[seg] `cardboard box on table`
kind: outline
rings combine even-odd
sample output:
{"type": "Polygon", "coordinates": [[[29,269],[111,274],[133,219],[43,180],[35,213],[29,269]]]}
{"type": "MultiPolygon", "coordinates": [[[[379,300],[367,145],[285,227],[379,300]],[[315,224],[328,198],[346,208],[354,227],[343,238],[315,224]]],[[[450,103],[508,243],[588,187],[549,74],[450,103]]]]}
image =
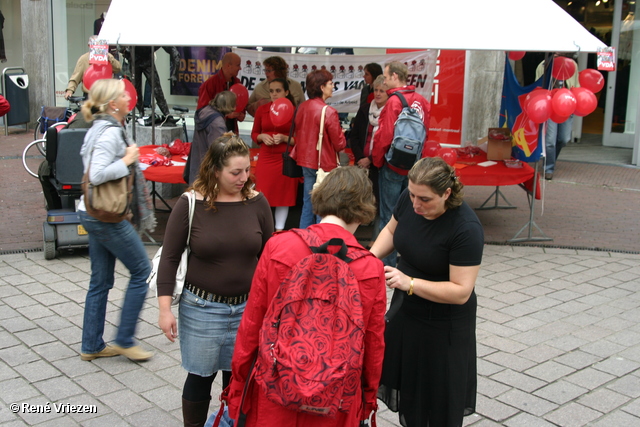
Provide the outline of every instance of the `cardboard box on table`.
{"type": "Polygon", "coordinates": [[[487,160],[500,160],[511,159],[512,155],[512,138],[510,130],[507,128],[488,128],[487,160]]]}

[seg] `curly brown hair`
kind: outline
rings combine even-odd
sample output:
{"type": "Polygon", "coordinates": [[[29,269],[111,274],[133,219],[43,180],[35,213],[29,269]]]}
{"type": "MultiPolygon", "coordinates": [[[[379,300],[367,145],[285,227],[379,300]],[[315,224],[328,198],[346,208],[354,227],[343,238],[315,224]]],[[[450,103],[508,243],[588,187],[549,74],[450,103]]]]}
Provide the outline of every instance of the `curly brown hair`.
{"type": "MultiPolygon", "coordinates": [[[[250,152],[249,148],[240,137],[231,132],[227,132],[212,143],[204,157],[200,166],[198,176],[191,186],[205,198],[205,206],[209,209],[216,211],[215,201],[219,193],[218,182],[216,176],[216,171],[222,171],[229,163],[229,159],[235,156],[250,157],[250,152]]],[[[254,183],[253,176],[250,175],[241,192],[243,199],[247,199],[251,194],[254,183]]]]}

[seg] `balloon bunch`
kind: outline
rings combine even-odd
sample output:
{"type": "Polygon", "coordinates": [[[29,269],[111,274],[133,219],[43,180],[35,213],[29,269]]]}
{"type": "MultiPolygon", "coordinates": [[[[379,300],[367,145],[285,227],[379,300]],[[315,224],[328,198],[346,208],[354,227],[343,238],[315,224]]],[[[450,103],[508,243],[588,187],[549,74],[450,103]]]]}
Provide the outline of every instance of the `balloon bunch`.
{"type": "Polygon", "coordinates": [[[426,157],[440,157],[448,164],[452,166],[456,163],[457,159],[457,151],[452,148],[441,147],[440,143],[436,141],[432,140],[427,140],[425,144],[423,152],[426,157]]]}
{"type": "MultiPolygon", "coordinates": [[[[535,89],[525,97],[523,108],[534,123],[542,123],[549,119],[557,123],[565,122],[572,114],[579,116],[585,116],[592,113],[597,108],[597,97],[593,94],[600,91],[604,85],[604,79],[601,73],[594,69],[585,69],[579,73],[579,80],[581,87],[554,89],[550,91],[540,88],[535,89]]],[[[565,80],[575,73],[575,62],[572,66],[567,66],[565,61],[560,61],[561,65],[557,66],[555,60],[552,72],[553,77],[560,80],[565,80]],[[572,73],[567,77],[568,72],[572,73]]],[[[560,57],[557,59],[568,59],[560,57]]]]}
{"type": "MultiPolygon", "coordinates": [[[[540,88],[535,89],[525,97],[523,108],[532,122],[539,124],[550,119],[558,124],[565,121],[573,114],[580,116],[585,116],[592,113],[597,108],[597,99],[594,94],[600,91],[604,85],[604,78],[600,72],[594,69],[585,69],[578,74],[580,86],[570,89],[554,89],[550,91],[540,88]]],[[[576,63],[569,58],[559,56],[554,58],[551,73],[552,77],[558,80],[566,80],[572,77],[576,71],[576,63]]],[[[516,51],[510,51],[507,56],[512,60],[519,60],[523,58],[526,52],[516,51]]]]}

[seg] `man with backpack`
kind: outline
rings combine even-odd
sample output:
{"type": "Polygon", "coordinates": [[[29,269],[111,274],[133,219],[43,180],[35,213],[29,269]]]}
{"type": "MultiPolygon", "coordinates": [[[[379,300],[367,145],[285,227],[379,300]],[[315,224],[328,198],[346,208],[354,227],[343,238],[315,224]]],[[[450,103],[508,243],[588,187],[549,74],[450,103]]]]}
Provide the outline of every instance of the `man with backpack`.
{"type": "MultiPolygon", "coordinates": [[[[407,85],[408,69],[406,65],[396,60],[385,65],[383,74],[389,98],[380,115],[378,132],[375,132],[372,155],[374,165],[379,168],[380,214],[380,231],[384,228],[391,218],[396,203],[408,183],[407,176],[409,171],[415,162],[424,156],[423,151],[429,128],[430,110],[430,103],[422,96],[415,92],[415,86],[407,85]],[[412,151],[416,159],[410,161],[406,161],[412,151]],[[422,126],[415,121],[416,116],[422,119],[422,126]],[[395,162],[396,156],[402,153],[399,157],[404,161],[395,162]],[[408,109],[404,107],[403,101],[407,102],[408,109]],[[401,153],[407,146],[409,150],[401,153]],[[419,141],[423,134],[425,139],[419,141]],[[417,139],[414,135],[420,135],[417,139]]],[[[395,252],[383,259],[384,264],[395,267],[397,256],[395,252]]]]}
{"type": "Polygon", "coordinates": [[[322,218],[321,222],[304,229],[294,229],[275,234],[266,244],[253,277],[249,299],[238,331],[232,362],[232,378],[228,391],[229,415],[237,421],[236,426],[252,427],[357,427],[377,409],[377,392],[383,359],[386,300],[385,279],[382,263],[360,245],[353,234],[361,223],[369,223],[376,215],[371,183],[365,171],[355,166],[335,168],[311,194],[314,213],[322,218]]]}

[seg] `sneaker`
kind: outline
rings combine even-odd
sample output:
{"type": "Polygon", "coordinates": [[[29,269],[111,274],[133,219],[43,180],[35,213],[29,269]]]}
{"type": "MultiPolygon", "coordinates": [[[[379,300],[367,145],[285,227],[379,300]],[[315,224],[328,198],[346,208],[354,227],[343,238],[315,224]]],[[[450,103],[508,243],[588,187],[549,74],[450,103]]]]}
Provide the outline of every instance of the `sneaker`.
{"type": "Polygon", "coordinates": [[[550,173],[548,172],[544,174],[545,181],[546,180],[552,180],[553,178],[553,173],[550,173]]]}
{"type": "Polygon", "coordinates": [[[144,361],[150,359],[153,355],[153,353],[145,350],[139,346],[133,346],[128,348],[124,348],[117,345],[112,345],[113,350],[118,354],[122,355],[134,361],[144,361]]]}
{"type": "Polygon", "coordinates": [[[112,346],[106,345],[104,349],[97,353],[81,353],[81,360],[85,361],[89,361],[93,360],[97,358],[106,357],[111,357],[115,356],[119,354],[112,346]]]}

